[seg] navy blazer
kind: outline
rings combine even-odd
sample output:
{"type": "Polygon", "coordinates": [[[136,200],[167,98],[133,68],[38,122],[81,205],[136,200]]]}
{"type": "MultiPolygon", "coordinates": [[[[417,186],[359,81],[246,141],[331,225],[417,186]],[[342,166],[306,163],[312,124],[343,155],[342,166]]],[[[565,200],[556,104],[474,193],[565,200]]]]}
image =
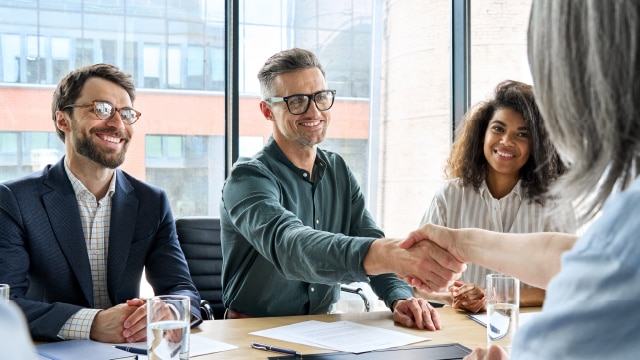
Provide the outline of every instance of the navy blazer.
{"type": "MultiPolygon", "coordinates": [[[[47,166],[41,171],[19,179],[0,184],[0,283],[8,283],[11,287],[11,297],[22,309],[26,315],[32,336],[37,339],[54,339],[66,321],[81,308],[93,308],[94,302],[90,265],[75,192],[64,170],[64,156],[57,164],[47,166]]],[[[155,294],[181,294],[192,298],[192,314],[200,318],[199,307],[200,297],[191,279],[186,261],[179,244],[167,196],[163,190],[140,181],[117,168],[116,190],[113,195],[108,249],[107,272],[108,294],[114,306],[138,296],[143,269],[155,294]]]]}

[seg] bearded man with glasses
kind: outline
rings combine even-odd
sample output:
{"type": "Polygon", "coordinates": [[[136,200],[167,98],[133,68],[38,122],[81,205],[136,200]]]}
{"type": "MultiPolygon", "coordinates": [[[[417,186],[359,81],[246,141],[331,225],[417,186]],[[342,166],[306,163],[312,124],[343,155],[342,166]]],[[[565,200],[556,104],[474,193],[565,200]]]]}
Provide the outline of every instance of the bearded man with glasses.
{"type": "Polygon", "coordinates": [[[142,114],[133,108],[135,89],[131,77],[112,65],[98,64],[76,69],[62,79],[53,94],[52,119],[57,133],[65,147],[65,154],[59,162],[31,175],[0,184],[0,283],[10,283],[11,299],[25,312],[32,338],[39,340],[55,340],[90,339],[112,343],[145,341],[146,335],[146,302],[138,297],[143,270],[156,295],[179,294],[190,296],[192,304],[191,311],[194,325],[200,322],[199,295],[191,279],[187,264],[178,242],[173,218],[165,191],[147,184],[118,169],[123,162],[134,131],[133,125],[142,114]]]}
{"type": "Polygon", "coordinates": [[[426,300],[414,298],[412,289],[395,275],[408,276],[414,274],[437,289],[445,287],[458,277],[464,266],[438,247],[416,247],[406,250],[399,248],[400,239],[386,239],[366,208],[364,197],[355,177],[341,155],[317,147],[325,138],[331,118],[330,110],[334,102],[336,91],[327,88],[324,69],[311,51],[295,48],[277,53],[267,60],[258,75],[263,99],[259,104],[262,115],[273,124],[273,133],[263,150],[250,159],[236,163],[224,186],[220,208],[223,257],[223,297],[227,318],[281,316],[328,313],[339,297],[341,283],[370,282],[374,291],[393,312],[393,320],[405,326],[432,330],[441,329],[439,315],[426,300]],[[450,268],[427,267],[434,256],[438,264],[449,264],[450,268]]]}

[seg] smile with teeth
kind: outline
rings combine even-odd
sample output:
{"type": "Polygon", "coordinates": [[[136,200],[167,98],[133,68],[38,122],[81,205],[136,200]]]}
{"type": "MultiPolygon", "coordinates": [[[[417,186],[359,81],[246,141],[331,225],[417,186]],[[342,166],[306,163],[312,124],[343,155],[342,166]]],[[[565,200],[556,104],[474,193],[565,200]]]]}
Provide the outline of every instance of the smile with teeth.
{"type": "Polygon", "coordinates": [[[496,152],[499,156],[506,157],[515,157],[515,155],[510,153],[499,151],[501,150],[496,150],[496,152]]]}
{"type": "Polygon", "coordinates": [[[300,125],[302,126],[309,127],[313,127],[318,125],[322,122],[318,120],[319,121],[307,122],[301,122],[300,125]]]}
{"type": "Polygon", "coordinates": [[[121,139],[119,137],[115,137],[106,135],[100,135],[99,137],[103,140],[113,143],[117,144],[120,143],[121,139]]]}

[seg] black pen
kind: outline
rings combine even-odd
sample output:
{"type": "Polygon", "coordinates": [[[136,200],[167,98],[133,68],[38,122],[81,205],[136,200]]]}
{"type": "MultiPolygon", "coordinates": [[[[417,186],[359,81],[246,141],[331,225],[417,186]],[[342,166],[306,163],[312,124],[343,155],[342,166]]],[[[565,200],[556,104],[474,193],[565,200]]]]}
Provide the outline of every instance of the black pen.
{"type": "Polygon", "coordinates": [[[115,345],[115,348],[126,351],[131,353],[143,355],[147,355],[147,351],[146,349],[130,346],[115,345]]]}
{"type": "Polygon", "coordinates": [[[251,346],[252,348],[261,350],[278,352],[286,354],[298,356],[301,355],[301,354],[294,350],[278,347],[259,343],[255,342],[251,342],[251,346]]]}

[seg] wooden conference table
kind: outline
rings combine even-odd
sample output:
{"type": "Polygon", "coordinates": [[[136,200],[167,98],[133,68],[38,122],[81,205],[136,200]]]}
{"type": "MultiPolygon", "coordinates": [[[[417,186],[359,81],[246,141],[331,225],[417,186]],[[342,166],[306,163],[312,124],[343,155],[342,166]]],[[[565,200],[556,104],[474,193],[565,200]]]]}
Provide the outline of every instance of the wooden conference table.
{"type": "MultiPolygon", "coordinates": [[[[253,349],[250,346],[250,342],[254,341],[296,350],[303,354],[326,353],[330,350],[248,334],[252,332],[309,320],[329,321],[339,321],[344,320],[396,331],[404,332],[414,335],[428,337],[433,340],[413,344],[408,346],[420,346],[453,343],[459,343],[471,349],[482,346],[486,346],[486,328],[467,317],[467,313],[447,307],[438,309],[442,323],[443,330],[433,331],[411,329],[395,324],[390,311],[382,311],[366,313],[355,313],[258,318],[204,321],[198,328],[193,329],[191,333],[206,337],[237,346],[237,349],[194,357],[198,360],[219,359],[265,359],[270,356],[276,356],[282,354],[253,349]]],[[[537,311],[541,308],[521,308],[521,312],[537,311]]]]}

